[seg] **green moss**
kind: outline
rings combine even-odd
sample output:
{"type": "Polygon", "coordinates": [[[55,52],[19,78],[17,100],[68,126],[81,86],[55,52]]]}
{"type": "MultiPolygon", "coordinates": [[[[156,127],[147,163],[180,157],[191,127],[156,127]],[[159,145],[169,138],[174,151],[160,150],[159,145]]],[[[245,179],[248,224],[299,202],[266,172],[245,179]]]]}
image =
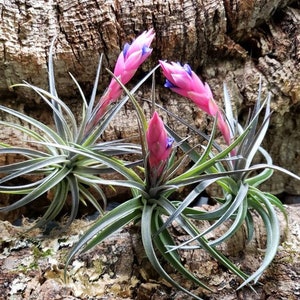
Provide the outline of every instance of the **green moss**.
{"type": "Polygon", "coordinates": [[[52,253],[51,249],[48,249],[44,251],[39,249],[38,247],[33,247],[33,249],[32,250],[34,259],[37,259],[44,258],[51,255],[52,253]]]}

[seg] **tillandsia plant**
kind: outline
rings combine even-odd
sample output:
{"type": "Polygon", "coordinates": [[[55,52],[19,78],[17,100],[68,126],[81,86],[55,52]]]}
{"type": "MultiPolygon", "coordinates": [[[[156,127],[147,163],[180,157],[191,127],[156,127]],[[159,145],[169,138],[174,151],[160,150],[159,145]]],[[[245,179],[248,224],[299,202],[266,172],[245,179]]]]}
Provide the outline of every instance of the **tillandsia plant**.
{"type": "MultiPolygon", "coordinates": [[[[30,88],[39,95],[44,102],[51,108],[55,125],[54,129],[31,117],[7,107],[0,106],[0,110],[18,118],[30,126],[22,126],[16,123],[0,121],[1,125],[14,128],[29,138],[25,138],[30,143],[24,143],[24,147],[18,147],[2,143],[0,145],[0,155],[18,155],[22,157],[22,161],[0,166],[0,193],[16,194],[21,195],[19,200],[8,206],[0,208],[0,212],[7,212],[25,205],[48,193],[53,196],[46,212],[34,226],[44,226],[49,221],[54,219],[60,212],[70,195],[72,207],[67,225],[76,217],[80,201],[85,204],[89,202],[102,213],[102,209],[106,203],[106,198],[102,189],[98,184],[89,181],[87,174],[92,174],[96,176],[113,171],[117,171],[126,163],[117,158],[119,155],[141,153],[140,146],[121,140],[101,142],[100,138],[106,128],[127,100],[129,96],[126,96],[114,105],[108,105],[120,98],[122,89],[113,77],[104,94],[96,104],[96,93],[101,71],[102,57],[101,55],[91,97],[88,101],[78,83],[72,75],[71,76],[82,97],[82,115],[79,121],[67,105],[58,97],[55,85],[53,62],[53,55],[54,39],[50,48],[48,65],[49,77],[49,92],[25,82],[14,86],[30,88]],[[25,184],[15,185],[14,180],[21,176],[33,177],[35,181],[25,184]],[[36,145],[36,149],[28,145],[36,145]]],[[[125,85],[132,78],[138,68],[151,53],[150,45],[155,35],[152,29],[143,33],[130,44],[126,44],[117,61],[114,72],[115,77],[125,85]]],[[[151,74],[151,72],[132,89],[133,94],[151,74]]]]}
{"type": "MultiPolygon", "coordinates": [[[[202,299],[183,287],[165,270],[161,258],[172,266],[180,274],[202,288],[210,288],[182,264],[181,256],[182,250],[201,248],[244,281],[241,286],[257,281],[274,257],[280,238],[276,207],[284,213],[284,209],[280,201],[273,195],[259,190],[259,185],[270,177],[275,168],[299,179],[296,175],[272,164],[270,156],[261,146],[270,119],[270,97],[261,102],[261,85],[257,105],[244,129],[233,115],[227,88],[224,88],[225,114],[216,104],[209,86],[203,83],[187,64],[158,62],[167,80],[164,86],[191,100],[215,120],[210,137],[204,134],[177,117],[184,125],[208,140],[199,151],[164,123],[156,110],[156,105],[153,100],[153,112],[149,121],[134,96],[135,91],[154,73],[157,67],[152,70],[130,91],[124,86],[135,73],[138,67],[152,52],[150,45],[154,37],[154,30],[148,30],[130,44],[126,44],[117,61],[109,86],[96,104],[96,94],[101,68],[101,57],[91,98],[87,101],[77,81],[71,76],[82,97],[82,117],[78,122],[72,111],[58,96],[56,91],[52,58],[54,42],[50,48],[49,59],[49,92],[26,83],[19,85],[33,89],[52,109],[55,128],[53,129],[26,115],[1,105],[1,110],[18,118],[31,126],[26,127],[0,120],[1,125],[8,126],[20,131],[29,137],[30,143],[36,145],[37,149],[0,144],[0,155],[21,155],[24,160],[0,167],[0,192],[22,195],[18,201],[6,207],[1,207],[0,211],[9,211],[30,203],[50,191],[53,197],[48,209],[35,226],[43,226],[58,215],[70,194],[72,207],[67,225],[76,217],[80,201],[90,203],[102,212],[99,199],[106,201],[101,185],[123,186],[131,189],[132,197],[118,206],[103,214],[82,236],[67,257],[66,268],[76,254],[90,249],[127,224],[134,222],[140,226],[142,241],[146,256],[159,275],[174,286],[197,299],[202,299]],[[248,230],[248,241],[253,237],[253,213],[258,213],[265,225],[267,234],[267,244],[265,257],[259,269],[249,276],[220,252],[216,246],[228,239],[245,223],[248,230]],[[128,99],[133,103],[138,117],[140,136],[140,146],[122,140],[101,142],[100,136],[128,99]],[[214,210],[207,212],[191,206],[194,200],[213,183],[221,186],[222,194],[215,199],[218,204],[214,210]],[[211,240],[207,239],[208,234],[227,221],[232,222],[229,228],[223,235],[211,240]],[[179,243],[172,233],[173,225],[181,227],[188,237],[186,243],[179,243]],[[22,176],[34,176],[39,179],[29,184],[14,186],[14,180],[22,176]],[[185,186],[191,186],[191,192],[183,199],[174,199],[174,192],[185,186]],[[124,154],[140,154],[143,161],[122,161],[124,154]],[[197,227],[195,220],[209,220],[213,224],[204,231],[197,227]],[[225,140],[225,146],[218,145],[214,136],[219,128],[225,140]],[[123,179],[109,179],[101,174],[113,171],[119,173],[123,179]],[[253,159],[258,151],[267,162],[253,165],[253,159]],[[178,158],[176,151],[179,146],[185,153],[178,158]],[[116,102],[123,92],[127,93],[125,97],[116,102]],[[259,117],[264,110],[265,114],[261,122],[259,117]],[[187,166],[186,161],[192,161],[187,166]]],[[[155,85],[151,96],[155,100],[155,85]]]]}
{"type": "MultiPolygon", "coordinates": [[[[148,123],[141,107],[131,93],[123,85],[124,89],[136,108],[140,126],[141,140],[144,162],[143,167],[139,167],[143,171],[144,177],[127,166],[123,166],[123,175],[127,178],[123,180],[109,180],[97,177],[92,174],[87,174],[89,182],[118,186],[126,186],[131,188],[133,197],[107,213],[96,221],[90,229],[84,233],[68,255],[66,268],[76,254],[87,251],[130,222],[134,222],[140,225],[142,241],[145,253],[155,270],[166,280],[176,287],[197,299],[202,299],[183,287],[166,272],[159,256],[174,267],[176,271],[199,286],[209,289],[207,285],[201,281],[182,264],[180,252],[171,248],[178,246],[176,239],[171,233],[175,222],[179,226],[206,251],[214,258],[242,279],[246,279],[247,275],[236,267],[233,263],[214,247],[210,245],[208,240],[201,235],[201,231],[191,222],[191,218],[187,216],[185,211],[181,210],[180,199],[172,199],[171,195],[180,188],[197,183],[197,195],[212,183],[225,177],[232,172],[222,171],[216,173],[206,172],[221,160],[226,158],[229,154],[246,136],[247,132],[241,134],[239,138],[216,156],[210,158],[211,146],[206,148],[204,155],[189,168],[183,172],[179,172],[185,160],[190,158],[188,153],[176,160],[176,154],[177,145],[173,145],[173,137],[169,136],[162,120],[156,110],[148,123]],[[167,224],[166,220],[173,220],[167,224]]],[[[209,144],[213,144],[216,121],[209,144]]],[[[182,140],[177,140],[178,145],[185,142],[182,140]]]]}
{"type": "MultiPolygon", "coordinates": [[[[165,222],[161,229],[167,228],[180,212],[190,219],[201,220],[208,220],[213,223],[209,228],[194,237],[179,245],[169,247],[170,251],[181,249],[194,249],[198,247],[190,244],[200,237],[204,237],[228,220],[232,222],[227,231],[219,237],[215,237],[213,241],[209,241],[209,245],[214,247],[225,241],[236,233],[242,225],[246,225],[248,242],[252,239],[254,231],[252,214],[256,213],[260,216],[265,226],[267,237],[265,256],[259,268],[242,283],[240,287],[252,282],[256,283],[261,275],[272,261],[277,251],[280,241],[280,228],[276,208],[284,214],[287,219],[284,207],[279,199],[270,193],[259,190],[259,186],[271,177],[274,169],[283,172],[299,180],[299,177],[283,168],[273,165],[271,157],[261,145],[268,128],[271,114],[270,109],[270,93],[262,102],[262,90],[260,81],[256,104],[252,113],[244,128],[239,123],[232,110],[231,101],[225,84],[224,86],[225,118],[215,104],[210,89],[207,84],[203,84],[199,78],[193,73],[187,64],[183,68],[180,64],[160,62],[167,80],[165,86],[182,95],[191,99],[202,109],[210,114],[217,117],[217,122],[226,142],[239,140],[242,135],[244,136],[241,142],[229,153],[227,158],[219,160],[212,166],[204,170],[206,174],[229,173],[225,176],[215,182],[222,188],[222,197],[216,198],[217,204],[216,209],[205,212],[198,208],[189,207],[199,194],[199,189],[203,190],[201,184],[195,187],[179,205],[176,213],[165,222]],[[254,164],[253,160],[258,154],[265,159],[265,163],[254,164]],[[194,91],[198,91],[196,97],[194,91]],[[264,116],[260,116],[264,110],[264,116]],[[202,99],[206,99],[203,104],[202,99]]],[[[198,153],[185,142],[181,144],[183,150],[187,152],[191,159],[196,163],[202,158],[203,154],[198,153]]],[[[215,150],[209,152],[210,159],[222,153],[222,147],[214,142],[203,148],[206,153],[208,148],[214,146],[215,150]]],[[[186,125],[195,133],[205,137],[205,135],[190,125],[186,125]]],[[[175,132],[169,130],[174,138],[180,141],[175,132]]]]}

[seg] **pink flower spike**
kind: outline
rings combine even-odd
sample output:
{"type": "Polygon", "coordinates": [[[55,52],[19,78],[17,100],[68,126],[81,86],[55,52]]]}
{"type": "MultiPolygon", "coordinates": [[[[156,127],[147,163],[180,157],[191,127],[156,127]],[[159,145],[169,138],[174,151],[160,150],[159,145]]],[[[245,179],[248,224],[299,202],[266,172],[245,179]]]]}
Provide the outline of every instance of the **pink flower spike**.
{"type": "Polygon", "coordinates": [[[170,155],[172,148],[173,139],[168,136],[163,122],[156,111],[154,113],[149,123],[148,129],[146,133],[146,138],[149,154],[149,158],[148,158],[150,169],[156,169],[159,176],[166,162],[170,155]]]}
{"type": "MultiPolygon", "coordinates": [[[[124,46],[123,51],[119,55],[114,70],[114,75],[125,85],[134,75],[140,65],[149,57],[153,50],[150,47],[151,43],[154,38],[155,34],[152,28],[148,31],[144,32],[133,41],[131,45],[127,43],[124,46]]],[[[120,95],[122,90],[120,86],[113,77],[108,88],[108,95],[105,96],[107,105],[108,104],[116,100],[120,95]]]]}
{"type": "Polygon", "coordinates": [[[144,52],[147,52],[146,48],[150,49],[149,48],[155,35],[153,28],[149,29],[151,30],[145,31],[134,40],[133,41],[131,45],[127,46],[126,47],[124,55],[125,57],[129,57],[133,53],[140,50],[144,48],[144,52]]]}
{"type": "Polygon", "coordinates": [[[155,35],[153,29],[144,32],[134,40],[131,45],[127,43],[124,47],[122,52],[120,54],[115,67],[114,72],[114,76],[121,76],[120,79],[123,84],[125,84],[132,78],[126,78],[126,80],[123,79],[122,76],[125,71],[131,73],[133,77],[133,75],[136,71],[139,66],[149,57],[152,51],[150,47],[155,35]]]}
{"type": "Polygon", "coordinates": [[[218,125],[219,129],[221,132],[224,138],[225,141],[229,146],[231,142],[231,135],[230,130],[228,125],[221,114],[219,115],[218,116],[218,125]]]}
{"type": "MultiPolygon", "coordinates": [[[[114,69],[114,74],[120,81],[124,86],[132,78],[140,65],[149,57],[152,52],[152,48],[150,46],[155,36],[154,29],[149,30],[144,32],[140,35],[133,41],[131,45],[126,43],[122,51],[119,55],[114,69]]],[[[99,102],[95,109],[93,120],[91,120],[87,127],[87,132],[98,123],[106,111],[108,106],[114,101],[118,99],[122,93],[122,89],[119,83],[113,78],[112,78],[110,83],[104,95],[101,97],[99,102]]]]}
{"type": "Polygon", "coordinates": [[[218,116],[218,126],[227,144],[230,144],[230,131],[228,125],[225,121],[222,112],[214,100],[210,87],[207,83],[203,83],[199,77],[194,73],[188,64],[183,65],[174,62],[168,63],[164,61],[159,61],[163,74],[166,78],[165,87],[169,88],[173,91],[179,94],[192,100],[200,109],[204,111],[208,114],[214,117],[218,116]]]}

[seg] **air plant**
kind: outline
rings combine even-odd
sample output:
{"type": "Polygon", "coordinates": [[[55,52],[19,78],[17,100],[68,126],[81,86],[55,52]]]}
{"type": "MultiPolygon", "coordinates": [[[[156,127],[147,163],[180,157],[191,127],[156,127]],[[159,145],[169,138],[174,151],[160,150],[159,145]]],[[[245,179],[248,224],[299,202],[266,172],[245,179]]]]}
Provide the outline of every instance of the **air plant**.
{"type": "MultiPolygon", "coordinates": [[[[215,209],[205,212],[198,208],[190,207],[193,202],[205,188],[201,183],[194,188],[183,201],[178,204],[177,212],[170,217],[164,224],[161,231],[169,226],[178,214],[184,214],[188,219],[203,220],[209,220],[213,224],[198,235],[177,246],[169,246],[169,251],[174,251],[180,249],[189,249],[202,248],[201,244],[197,246],[191,244],[199,238],[206,236],[225,222],[231,220],[231,225],[224,234],[207,243],[214,248],[231,237],[245,224],[247,229],[247,237],[248,243],[254,236],[253,214],[257,213],[264,223],[267,234],[267,244],[264,258],[259,268],[241,284],[240,288],[252,282],[256,283],[275,257],[280,241],[280,227],[276,207],[287,218],[283,204],[275,195],[260,190],[259,186],[271,177],[274,170],[283,172],[299,180],[298,176],[281,167],[274,165],[269,154],[261,145],[268,128],[271,114],[270,109],[270,93],[263,102],[262,97],[261,81],[259,85],[258,96],[253,112],[243,128],[233,113],[229,93],[224,83],[225,117],[219,108],[210,109],[211,105],[203,104],[204,101],[209,102],[212,98],[210,90],[207,84],[203,84],[199,78],[195,79],[195,74],[187,67],[182,68],[180,64],[171,64],[173,72],[166,68],[166,63],[161,62],[164,74],[167,78],[165,86],[182,95],[191,99],[202,109],[218,118],[219,126],[226,142],[239,140],[242,135],[244,136],[241,142],[233,148],[226,158],[218,160],[215,164],[205,170],[205,174],[219,174],[228,172],[227,175],[214,182],[222,188],[222,196],[215,199],[218,204],[215,209]],[[259,155],[265,159],[265,163],[253,163],[253,159],[259,155]],[[176,84],[170,84],[170,76],[182,88],[174,87],[176,84]],[[193,84],[189,84],[185,78],[193,76],[193,84]],[[189,90],[202,90],[196,96],[189,90]],[[261,121],[261,115],[264,110],[264,115],[261,121]],[[175,75],[174,69],[179,71],[175,75]],[[187,88],[185,92],[180,89],[187,88]]],[[[207,146],[201,146],[204,150],[203,154],[199,153],[185,142],[181,144],[182,148],[196,164],[207,156],[209,160],[223,152],[222,147],[212,140],[207,146]],[[212,146],[215,151],[207,152],[212,146]]],[[[207,138],[207,136],[181,119],[175,116],[180,121],[188,126],[192,132],[207,138]]],[[[169,132],[177,141],[181,140],[173,130],[169,128],[169,132]]]]}
{"type": "MultiPolygon", "coordinates": [[[[71,223],[77,215],[79,202],[90,203],[102,213],[99,218],[80,238],[68,255],[65,270],[75,255],[87,251],[129,223],[134,222],[139,225],[145,254],[159,275],[174,286],[197,299],[202,299],[183,287],[166,271],[159,256],[180,274],[206,290],[210,288],[181,263],[181,250],[202,249],[244,281],[241,286],[256,282],[275,256],[280,240],[280,231],[276,208],[285,213],[283,205],[275,196],[259,189],[259,185],[271,177],[273,170],[279,170],[299,179],[299,177],[273,164],[270,156],[261,146],[269,124],[270,114],[270,95],[262,102],[260,84],[258,99],[251,116],[244,127],[239,124],[237,117],[233,116],[229,94],[224,85],[225,113],[218,106],[207,83],[203,83],[187,64],[159,62],[166,79],[166,87],[191,100],[202,110],[215,119],[211,134],[206,135],[176,116],[179,121],[207,140],[200,150],[190,145],[187,138],[181,138],[176,131],[163,122],[155,103],[155,85],[152,90],[152,113],[149,122],[134,94],[149,77],[155,74],[156,67],[151,71],[130,91],[125,86],[135,73],[138,67],[152,52],[150,45],[154,37],[154,30],[148,30],[130,44],[126,44],[117,61],[112,77],[110,84],[96,104],[96,95],[102,60],[101,55],[91,99],[87,101],[77,81],[71,76],[82,97],[82,119],[77,121],[72,111],[58,96],[56,91],[52,57],[54,41],[51,46],[49,56],[49,92],[27,83],[16,85],[30,88],[38,94],[53,111],[54,129],[24,114],[0,105],[2,111],[18,118],[31,126],[26,127],[4,121],[0,124],[20,131],[29,137],[30,143],[35,144],[37,149],[0,144],[0,155],[19,154],[24,160],[0,167],[0,192],[21,195],[21,199],[7,207],[1,207],[0,211],[10,211],[25,205],[51,191],[53,198],[47,210],[35,226],[43,226],[59,214],[70,194],[72,207],[67,225],[71,223]],[[264,222],[267,234],[267,245],[264,259],[260,267],[251,275],[244,273],[216,247],[230,238],[245,224],[248,232],[248,240],[252,239],[254,230],[252,213],[257,213],[264,222]],[[134,104],[139,125],[140,145],[121,140],[102,142],[100,138],[110,122],[129,99],[134,104]],[[102,185],[128,187],[133,196],[108,212],[104,212],[98,200],[102,199],[104,208],[106,200],[102,185]],[[192,204],[212,183],[221,186],[221,195],[215,199],[219,205],[207,213],[192,204]],[[232,223],[226,232],[212,241],[206,236],[229,219],[232,223]],[[173,224],[182,228],[189,238],[183,243],[179,243],[172,233],[173,224]],[[36,176],[40,179],[28,184],[14,186],[13,181],[20,176],[36,176]],[[183,199],[177,199],[174,192],[187,185],[191,187],[190,193],[183,199]],[[204,231],[195,224],[199,220],[210,220],[211,226],[204,231]],[[215,137],[217,129],[221,130],[226,146],[217,144],[215,137]],[[127,154],[139,154],[142,160],[130,161],[122,159],[127,154]],[[121,176],[117,179],[109,179],[102,174],[115,171],[121,176]],[[258,152],[267,162],[256,164],[252,161],[258,152]],[[180,146],[184,155],[177,157],[177,150],[180,146]],[[123,90],[126,95],[119,100],[123,90]],[[265,114],[260,121],[263,110],[265,114]]],[[[165,110],[170,116],[175,115],[165,110]]]]}
{"type": "MultiPolygon", "coordinates": [[[[53,63],[53,57],[54,39],[50,48],[48,65],[49,73],[49,92],[28,83],[14,85],[14,87],[24,87],[29,88],[36,92],[52,111],[55,127],[54,129],[27,115],[4,106],[0,106],[0,110],[21,120],[30,126],[23,126],[12,122],[0,121],[1,125],[13,128],[27,135],[29,143],[37,145],[38,150],[29,146],[17,147],[2,143],[0,147],[0,155],[18,155],[22,157],[22,161],[0,166],[0,193],[4,193],[22,195],[19,200],[7,206],[0,208],[0,212],[7,212],[26,205],[41,196],[51,193],[53,197],[46,212],[34,226],[43,226],[53,219],[59,214],[70,194],[72,207],[67,225],[73,221],[77,214],[80,202],[85,204],[90,203],[102,214],[106,204],[106,197],[100,185],[88,181],[85,174],[92,174],[97,176],[114,171],[118,171],[119,167],[131,162],[125,162],[117,158],[121,155],[134,153],[141,154],[140,146],[120,140],[102,142],[100,138],[104,131],[128,99],[127,95],[117,102],[122,90],[113,77],[108,88],[97,104],[95,103],[102,62],[102,55],[100,58],[91,98],[87,100],[76,79],[70,74],[82,98],[82,115],[79,122],[67,105],[58,96],[56,90],[53,63]],[[33,182],[26,184],[14,185],[12,181],[21,176],[36,178],[33,182]],[[116,105],[109,105],[114,101],[116,105]]],[[[151,53],[150,45],[154,37],[154,33],[152,29],[143,33],[130,44],[126,44],[117,61],[115,69],[115,76],[125,84],[131,79],[137,69],[151,53]]],[[[133,94],[151,74],[147,74],[132,90],[133,94]]]]}
{"type": "MultiPolygon", "coordinates": [[[[117,186],[125,186],[131,188],[132,198],[124,202],[101,217],[82,235],[67,257],[67,266],[75,255],[87,251],[132,221],[139,224],[144,251],[150,262],[159,275],[174,286],[197,299],[202,299],[183,287],[167,273],[158,257],[162,256],[166,262],[172,265],[177,272],[203,288],[209,289],[208,285],[201,281],[184,266],[181,261],[180,251],[170,251],[171,247],[177,247],[177,241],[171,233],[174,220],[192,239],[196,237],[197,243],[213,257],[243,280],[247,278],[246,274],[237,268],[233,263],[214,247],[210,245],[208,240],[201,236],[201,232],[193,223],[180,206],[181,201],[172,199],[171,195],[180,188],[195,184],[200,186],[198,194],[212,183],[228,175],[227,171],[212,174],[205,171],[210,169],[220,160],[228,156],[230,152],[246,137],[247,131],[243,134],[233,143],[216,156],[208,158],[211,148],[206,149],[205,159],[198,160],[193,166],[183,172],[179,172],[184,161],[189,158],[188,153],[176,160],[175,157],[177,146],[185,141],[177,141],[177,145],[173,145],[173,138],[168,135],[164,123],[156,110],[148,123],[142,109],[132,94],[123,85],[123,88],[133,103],[136,109],[140,126],[141,143],[144,163],[140,168],[143,172],[143,177],[127,166],[122,166],[123,170],[122,174],[127,179],[109,180],[92,175],[88,175],[88,181],[96,183],[117,186]],[[173,221],[166,224],[166,219],[173,221]]],[[[210,143],[214,140],[214,133],[216,129],[216,121],[215,123],[210,143]]]]}

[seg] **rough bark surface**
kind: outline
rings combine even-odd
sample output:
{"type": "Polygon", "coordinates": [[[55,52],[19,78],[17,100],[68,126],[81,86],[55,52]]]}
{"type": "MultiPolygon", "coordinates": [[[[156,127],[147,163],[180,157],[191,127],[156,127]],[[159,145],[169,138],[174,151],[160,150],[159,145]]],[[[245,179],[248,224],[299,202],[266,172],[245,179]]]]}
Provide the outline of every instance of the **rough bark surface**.
{"type": "MultiPolygon", "coordinates": [[[[157,34],[153,45],[154,51],[152,57],[143,66],[136,79],[157,64],[157,59],[165,59],[190,63],[193,68],[211,85],[217,101],[222,102],[222,83],[227,83],[238,111],[241,115],[246,114],[256,98],[259,76],[262,76],[264,92],[271,91],[273,115],[272,122],[265,145],[272,155],[275,163],[287,168],[300,175],[299,146],[299,125],[300,59],[300,10],[298,1],[285,0],[259,1],[217,1],[213,0],[193,1],[105,1],[101,0],[67,1],[4,0],[0,6],[2,21],[0,25],[1,40],[0,49],[0,92],[1,102],[32,113],[49,124],[49,112],[36,96],[30,90],[20,89],[11,90],[10,85],[25,80],[47,89],[47,54],[52,37],[57,36],[55,52],[55,65],[58,94],[75,109],[79,108],[78,93],[67,72],[72,73],[83,87],[86,94],[90,94],[99,54],[105,53],[105,66],[112,69],[123,44],[147,28],[154,27],[157,34]]],[[[162,82],[158,80],[158,101],[174,112],[200,127],[204,128],[208,123],[206,116],[200,112],[189,102],[174,95],[159,87],[162,82]]],[[[120,114],[107,133],[107,138],[131,135],[136,129],[134,114],[129,104],[127,109],[120,114]]],[[[300,188],[297,182],[282,174],[275,174],[268,187],[275,193],[300,194],[300,188]]],[[[1,132],[1,140],[13,139],[18,134],[4,128],[1,132]]],[[[140,98],[149,98],[149,86],[139,93],[140,98]]],[[[99,91],[103,90],[109,79],[105,73],[99,91]]],[[[186,128],[178,128],[182,134],[187,134],[186,128]]],[[[173,120],[167,120],[172,125],[173,120]]]]}
{"type": "MultiPolygon", "coordinates": [[[[192,298],[172,288],[157,275],[147,260],[142,249],[138,226],[130,225],[120,232],[112,236],[90,251],[75,258],[68,268],[67,281],[64,283],[64,259],[66,254],[91,222],[77,220],[65,234],[43,236],[41,232],[37,230],[27,233],[19,227],[15,227],[7,222],[0,222],[1,235],[0,274],[0,299],[34,299],[39,300],[62,299],[74,300],[78,299],[119,300],[123,299],[152,300],[177,300],[181,299],[192,300],[192,298]]],[[[249,300],[282,299],[296,300],[300,298],[300,207],[287,207],[289,215],[288,233],[282,235],[282,241],[275,259],[261,278],[259,285],[254,286],[256,293],[247,287],[240,290],[236,290],[241,283],[239,279],[223,268],[202,251],[186,251],[183,255],[183,261],[200,279],[204,281],[212,288],[213,292],[209,292],[192,285],[176,274],[172,268],[166,266],[167,272],[179,281],[182,285],[191,290],[197,295],[205,299],[216,300],[222,299],[226,300],[245,299],[249,300]]],[[[242,230],[227,243],[222,248],[223,253],[233,259],[245,271],[250,273],[257,269],[261,261],[265,244],[265,235],[262,222],[255,217],[256,231],[255,239],[244,249],[245,236],[242,230]]],[[[178,231],[176,235],[178,239],[184,238],[178,231]]],[[[205,227],[209,224],[203,223],[197,226],[205,227]]],[[[283,231],[285,223],[282,218],[283,231]]]]}

